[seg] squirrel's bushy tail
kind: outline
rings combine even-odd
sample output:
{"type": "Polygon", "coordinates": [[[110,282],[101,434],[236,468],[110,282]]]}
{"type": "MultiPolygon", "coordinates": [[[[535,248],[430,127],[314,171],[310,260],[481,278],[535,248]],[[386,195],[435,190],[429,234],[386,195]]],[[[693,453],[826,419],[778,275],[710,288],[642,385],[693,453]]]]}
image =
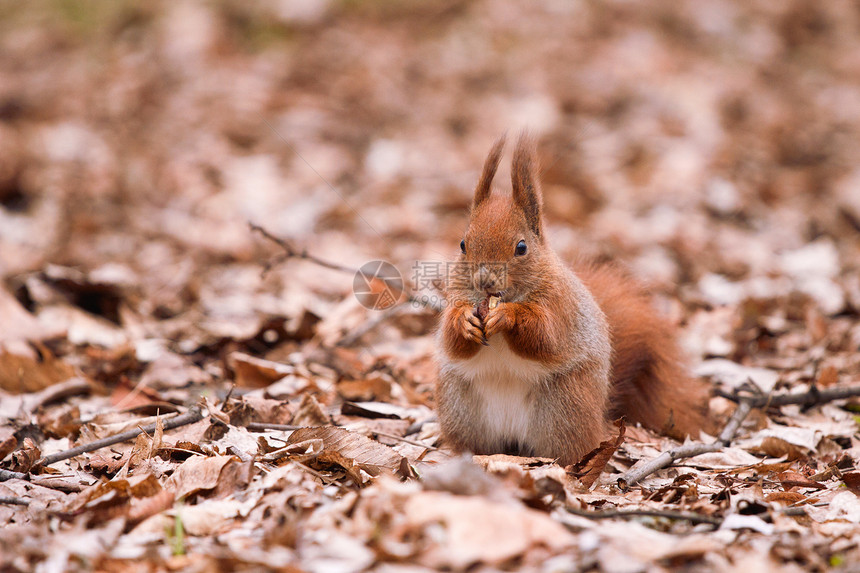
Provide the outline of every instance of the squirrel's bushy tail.
{"type": "Polygon", "coordinates": [[[697,438],[700,430],[712,432],[712,423],[708,415],[709,392],[706,384],[689,376],[670,323],[658,314],[642,287],[625,272],[613,265],[582,264],[577,266],[576,272],[589,289],[605,314],[610,327],[613,353],[611,374],[612,388],[609,403],[609,414],[612,419],[624,416],[629,423],[638,423],[667,435],[681,439],[687,435],[697,438]]]}

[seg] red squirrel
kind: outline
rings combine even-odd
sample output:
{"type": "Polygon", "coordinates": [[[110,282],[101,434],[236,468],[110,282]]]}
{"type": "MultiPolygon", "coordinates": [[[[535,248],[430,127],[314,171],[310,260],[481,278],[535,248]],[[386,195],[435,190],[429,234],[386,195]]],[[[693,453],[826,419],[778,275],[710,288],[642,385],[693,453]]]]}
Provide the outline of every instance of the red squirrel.
{"type": "Polygon", "coordinates": [[[695,436],[708,427],[706,386],[687,375],[671,325],[657,315],[638,283],[614,265],[582,264],[570,270],[549,246],[544,231],[541,190],[536,175],[533,145],[526,132],[518,140],[512,161],[512,193],[508,195],[492,190],[492,182],[502,156],[504,137],[497,141],[487,157],[474,195],[468,228],[460,245],[461,253],[446,286],[447,303],[438,330],[438,383],[436,396],[443,439],[456,450],[481,454],[504,453],[554,458],[562,465],[574,464],[609,435],[609,420],[621,417],[676,437],[695,436]]]}

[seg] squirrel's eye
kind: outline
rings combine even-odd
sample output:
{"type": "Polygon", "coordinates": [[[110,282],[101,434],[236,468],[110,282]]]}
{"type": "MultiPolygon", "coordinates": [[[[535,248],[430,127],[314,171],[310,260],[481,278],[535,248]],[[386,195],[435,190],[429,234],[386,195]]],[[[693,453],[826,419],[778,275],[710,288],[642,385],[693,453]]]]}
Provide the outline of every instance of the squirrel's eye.
{"type": "Polygon", "coordinates": [[[525,241],[521,240],[522,241],[519,241],[516,247],[515,254],[517,256],[521,256],[525,255],[527,251],[527,247],[525,241]]]}
{"type": "Polygon", "coordinates": [[[466,253],[466,249],[465,242],[464,240],[461,240],[460,245],[461,252],[464,254],[466,253]]]}

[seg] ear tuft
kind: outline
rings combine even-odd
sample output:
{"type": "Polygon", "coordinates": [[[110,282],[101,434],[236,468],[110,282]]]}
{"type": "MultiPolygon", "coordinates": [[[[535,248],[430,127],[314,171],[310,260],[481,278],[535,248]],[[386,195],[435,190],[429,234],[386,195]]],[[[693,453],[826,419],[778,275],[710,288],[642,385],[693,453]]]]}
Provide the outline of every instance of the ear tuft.
{"type": "Polygon", "coordinates": [[[507,134],[503,134],[494,144],[489,153],[485,161],[480,179],[475,190],[473,205],[473,209],[480,203],[489,197],[491,190],[492,181],[497,170],[505,144],[507,134]]]}
{"type": "Polygon", "coordinates": [[[514,203],[521,208],[525,215],[530,228],[537,236],[542,236],[542,194],[536,174],[534,143],[527,131],[523,131],[518,140],[514,153],[511,172],[513,196],[514,203]]]}

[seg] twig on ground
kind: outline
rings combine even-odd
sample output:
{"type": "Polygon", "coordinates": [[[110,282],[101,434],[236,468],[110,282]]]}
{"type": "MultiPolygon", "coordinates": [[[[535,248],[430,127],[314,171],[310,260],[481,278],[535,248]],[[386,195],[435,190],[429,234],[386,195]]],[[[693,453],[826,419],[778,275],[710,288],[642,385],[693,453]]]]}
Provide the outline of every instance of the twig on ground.
{"type": "Polygon", "coordinates": [[[303,426],[292,425],[276,424],[272,423],[250,422],[245,427],[250,431],[257,431],[257,432],[269,430],[290,431],[297,430],[303,426]]]}
{"type": "Polygon", "coordinates": [[[5,481],[12,479],[21,479],[25,480],[29,479],[29,475],[25,473],[12,471],[10,470],[0,469],[0,482],[5,481]]]}
{"type": "Polygon", "coordinates": [[[277,244],[284,252],[280,257],[266,263],[264,267],[264,273],[269,271],[274,266],[290,258],[296,258],[306,260],[323,267],[342,272],[354,275],[358,270],[327,261],[310,254],[305,250],[300,251],[287,241],[272,234],[262,227],[249,221],[249,226],[252,231],[260,233],[263,237],[277,244]]]}
{"type": "Polygon", "coordinates": [[[860,386],[839,387],[822,390],[813,385],[807,392],[764,396],[740,396],[720,392],[716,394],[737,402],[738,406],[715,442],[711,443],[693,442],[669,450],[646,462],[636,464],[618,479],[617,484],[623,489],[630,487],[649,475],[668,466],[676,460],[716,451],[731,443],[745,418],[753,408],[798,404],[809,406],[860,395],[860,386]]]}
{"type": "Polygon", "coordinates": [[[333,481],[329,478],[327,478],[322,474],[302,463],[297,461],[291,462],[295,464],[299,467],[305,471],[321,480],[325,484],[331,483],[333,481]]]}
{"type": "Polygon", "coordinates": [[[439,449],[433,446],[427,445],[417,441],[391,434],[379,431],[371,430],[371,432],[377,435],[412,445],[424,448],[428,450],[435,451],[439,449]]]}
{"type": "Polygon", "coordinates": [[[239,458],[243,462],[247,463],[253,461],[253,457],[236,447],[231,445],[227,448],[227,452],[239,458]]]}
{"type": "MultiPolygon", "coordinates": [[[[572,514],[590,519],[605,519],[639,517],[652,517],[688,521],[694,524],[705,523],[719,527],[724,522],[724,517],[702,514],[686,511],[641,508],[631,509],[614,509],[598,511],[591,511],[565,507],[566,511],[572,514]]],[[[796,507],[772,508],[772,511],[788,516],[800,516],[807,515],[804,506],[796,507]]]]}
{"type": "Polygon", "coordinates": [[[612,510],[592,511],[582,510],[566,507],[566,511],[575,515],[592,519],[626,518],[631,517],[654,517],[667,519],[688,521],[692,523],[705,523],[716,526],[722,525],[723,519],[719,517],[689,512],[670,510],[648,509],[612,510]]]}
{"type": "MultiPolygon", "coordinates": [[[[142,433],[153,433],[156,429],[156,424],[154,423],[141,428],[130,430],[64,451],[46,456],[37,462],[34,466],[45,466],[74,457],[81,454],[93,451],[112,445],[134,439],[142,433]]],[[[198,408],[193,408],[186,413],[167,420],[163,424],[163,431],[194,423],[204,418],[198,408]]]]}
{"type": "Polygon", "coordinates": [[[27,506],[31,503],[27,500],[22,498],[12,497],[0,496],[0,504],[12,505],[27,506]]]}
{"type": "MultiPolygon", "coordinates": [[[[272,260],[265,263],[263,269],[264,275],[276,265],[292,258],[305,260],[325,268],[353,275],[357,274],[359,270],[325,260],[308,253],[307,250],[299,250],[286,240],[275,236],[264,228],[250,221],[248,226],[252,231],[257,232],[280,247],[284,251],[281,255],[272,260]]],[[[388,309],[386,314],[373,322],[371,326],[365,329],[357,335],[353,334],[347,336],[356,339],[396,313],[393,310],[406,304],[419,305],[435,312],[440,312],[444,309],[441,303],[431,301],[429,297],[422,297],[426,300],[410,295],[404,291],[405,299],[388,309]]],[[[339,345],[346,345],[342,341],[339,345]]]]}
{"type": "Polygon", "coordinates": [[[766,395],[751,397],[741,396],[717,390],[717,395],[736,402],[749,401],[753,408],[798,404],[805,406],[810,406],[827,403],[836,400],[860,396],[860,385],[820,389],[816,386],[812,386],[808,391],[800,393],[791,393],[775,395],[766,395]]]}
{"type": "Polygon", "coordinates": [[[667,467],[676,460],[716,451],[729,444],[734,437],[743,421],[752,409],[748,404],[741,402],[729,420],[724,427],[717,440],[711,443],[695,442],[688,443],[666,451],[654,458],[645,462],[638,463],[631,468],[617,480],[619,487],[626,489],[659,470],[667,467]]]}
{"type": "Polygon", "coordinates": [[[718,437],[718,441],[725,446],[729,446],[739,430],[741,425],[753,408],[752,404],[745,400],[738,403],[737,407],[733,414],[726,424],[718,437]]]}

